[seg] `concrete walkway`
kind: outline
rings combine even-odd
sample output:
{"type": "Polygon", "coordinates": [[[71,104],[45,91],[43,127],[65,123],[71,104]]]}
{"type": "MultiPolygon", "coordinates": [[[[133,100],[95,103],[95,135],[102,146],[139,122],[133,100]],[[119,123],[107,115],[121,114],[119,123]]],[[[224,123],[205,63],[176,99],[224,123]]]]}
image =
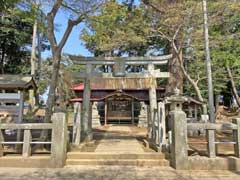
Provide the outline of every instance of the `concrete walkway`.
{"type": "Polygon", "coordinates": [[[120,180],[204,180],[236,180],[240,179],[240,172],[222,171],[177,171],[171,168],[165,167],[153,167],[149,168],[145,167],[121,166],[69,166],[62,169],[18,169],[10,168],[6,169],[0,168],[0,179],[3,180],[58,180],[120,180]]]}
{"type": "Polygon", "coordinates": [[[130,153],[139,153],[144,152],[144,151],[141,145],[133,135],[132,130],[130,127],[126,126],[110,126],[104,134],[103,139],[100,140],[95,152],[111,152],[130,153]]]}

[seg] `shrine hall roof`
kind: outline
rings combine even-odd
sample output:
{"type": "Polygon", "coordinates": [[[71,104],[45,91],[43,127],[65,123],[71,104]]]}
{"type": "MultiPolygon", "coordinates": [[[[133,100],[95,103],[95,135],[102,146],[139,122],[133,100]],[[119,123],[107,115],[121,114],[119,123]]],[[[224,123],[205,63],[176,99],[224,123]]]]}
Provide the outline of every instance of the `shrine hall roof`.
{"type": "MultiPolygon", "coordinates": [[[[84,89],[84,83],[82,83],[74,85],[71,89],[75,91],[83,91],[84,89]]],[[[116,89],[112,89],[104,87],[93,87],[95,86],[91,87],[91,90],[114,90],[116,89]]],[[[138,88],[134,89],[133,88],[131,89],[124,89],[127,90],[133,90],[137,91],[144,90],[149,90],[147,89],[136,89],[138,88]]],[[[159,86],[155,89],[162,91],[160,90],[164,91],[165,89],[165,87],[161,87],[159,86]]]]}

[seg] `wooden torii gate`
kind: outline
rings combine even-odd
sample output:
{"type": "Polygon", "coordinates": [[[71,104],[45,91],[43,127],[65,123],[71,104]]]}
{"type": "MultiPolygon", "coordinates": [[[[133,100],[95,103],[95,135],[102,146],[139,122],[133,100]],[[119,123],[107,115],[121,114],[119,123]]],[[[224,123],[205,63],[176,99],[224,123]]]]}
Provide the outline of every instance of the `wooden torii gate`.
{"type": "Polygon", "coordinates": [[[90,107],[91,86],[93,83],[95,87],[100,83],[104,83],[108,88],[112,88],[117,90],[132,87],[140,89],[144,88],[149,90],[150,114],[150,118],[148,118],[149,125],[148,130],[148,139],[155,143],[160,144],[155,141],[160,141],[161,137],[160,136],[166,132],[159,132],[161,128],[165,131],[165,127],[160,127],[159,125],[159,115],[164,113],[156,113],[158,108],[156,92],[157,82],[156,80],[159,78],[169,78],[169,72],[161,72],[160,69],[155,69],[155,65],[163,65],[168,63],[168,60],[172,58],[172,55],[166,55],[155,57],[87,57],[75,56],[69,55],[70,59],[72,60],[74,64],[85,65],[85,72],[80,72],[74,75],[77,79],[78,78],[84,79],[84,87],[82,108],[81,117],[81,125],[79,125],[79,129],[77,131],[77,142],[80,143],[79,139],[84,140],[92,140],[91,116],[90,107]],[[147,71],[136,73],[127,73],[125,70],[126,65],[130,65],[134,66],[145,65],[147,66],[147,71]],[[113,73],[107,73],[99,72],[95,71],[93,66],[106,65],[113,66],[113,73]],[[156,134],[156,126],[159,135],[157,138],[156,134]]]}

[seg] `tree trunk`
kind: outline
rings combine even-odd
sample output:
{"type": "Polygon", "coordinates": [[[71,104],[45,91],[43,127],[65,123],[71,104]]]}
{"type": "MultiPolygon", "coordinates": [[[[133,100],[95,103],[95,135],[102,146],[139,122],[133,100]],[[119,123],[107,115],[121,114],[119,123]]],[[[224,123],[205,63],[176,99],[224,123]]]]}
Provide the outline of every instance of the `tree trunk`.
{"type": "Polygon", "coordinates": [[[203,0],[203,8],[204,24],[204,28],[205,44],[206,62],[207,75],[208,83],[208,96],[209,102],[210,118],[210,122],[214,123],[215,121],[215,113],[213,89],[212,78],[211,61],[210,57],[209,40],[208,25],[207,8],[207,4],[206,0],[203,0]]]}
{"type": "MultiPolygon", "coordinates": [[[[36,74],[35,73],[36,69],[35,64],[36,66],[35,60],[36,62],[36,43],[37,31],[37,27],[38,25],[37,20],[35,20],[33,29],[32,44],[31,60],[31,74],[34,78],[36,74]]],[[[34,90],[30,90],[29,93],[30,108],[31,110],[33,109],[35,105],[34,90]]]]}
{"type": "Polygon", "coordinates": [[[172,50],[173,57],[169,62],[169,71],[170,75],[167,87],[166,92],[170,94],[173,93],[174,89],[177,88],[179,89],[182,94],[183,90],[183,74],[180,67],[180,62],[179,62],[178,57],[178,55],[182,62],[182,50],[179,55],[176,54],[178,53],[173,49],[172,50]]]}
{"type": "MultiPolygon", "coordinates": [[[[38,40],[37,45],[38,43],[37,48],[37,52],[38,50],[37,56],[38,54],[37,59],[37,67],[36,78],[36,82],[39,83],[39,81],[41,78],[41,73],[42,57],[41,55],[42,51],[42,35],[40,31],[39,30],[38,28],[37,34],[38,38],[37,38],[38,40]]],[[[35,94],[35,102],[36,106],[39,106],[40,102],[39,94],[39,90],[37,90],[35,94]]]]}
{"type": "Polygon", "coordinates": [[[39,80],[41,76],[41,71],[42,59],[42,55],[41,57],[42,53],[41,55],[42,51],[42,36],[41,32],[38,31],[38,67],[37,65],[38,76],[39,80]]]}
{"type": "Polygon", "coordinates": [[[237,103],[240,108],[240,98],[237,91],[236,84],[235,84],[231,69],[230,68],[228,65],[226,67],[228,74],[231,84],[233,95],[236,100],[237,103]]]}
{"type": "Polygon", "coordinates": [[[52,113],[53,113],[53,109],[55,100],[55,91],[57,86],[59,71],[60,68],[61,54],[58,52],[53,55],[53,66],[51,79],[50,83],[51,82],[49,89],[48,95],[47,104],[46,112],[44,121],[47,123],[50,122],[52,113]]]}

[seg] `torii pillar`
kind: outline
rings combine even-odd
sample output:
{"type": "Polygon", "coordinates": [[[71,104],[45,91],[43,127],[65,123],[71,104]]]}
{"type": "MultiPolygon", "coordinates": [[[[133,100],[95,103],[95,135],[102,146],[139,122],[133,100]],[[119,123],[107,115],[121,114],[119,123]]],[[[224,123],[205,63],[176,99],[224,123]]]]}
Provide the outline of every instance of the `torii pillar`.
{"type": "Polygon", "coordinates": [[[149,127],[148,128],[148,137],[150,140],[154,140],[155,138],[154,136],[156,135],[154,131],[155,131],[155,119],[153,118],[157,118],[154,115],[154,111],[157,110],[157,103],[156,86],[156,80],[154,76],[154,64],[148,64],[148,70],[151,76],[151,85],[149,89],[149,93],[150,109],[150,118],[147,119],[151,121],[148,124],[151,126],[149,127]]]}
{"type": "Polygon", "coordinates": [[[92,65],[90,64],[86,64],[86,77],[84,81],[84,85],[83,100],[83,104],[81,118],[82,119],[81,124],[81,137],[83,141],[91,141],[92,139],[91,115],[91,105],[90,101],[91,93],[91,89],[90,85],[91,81],[91,77],[92,65]]]}

